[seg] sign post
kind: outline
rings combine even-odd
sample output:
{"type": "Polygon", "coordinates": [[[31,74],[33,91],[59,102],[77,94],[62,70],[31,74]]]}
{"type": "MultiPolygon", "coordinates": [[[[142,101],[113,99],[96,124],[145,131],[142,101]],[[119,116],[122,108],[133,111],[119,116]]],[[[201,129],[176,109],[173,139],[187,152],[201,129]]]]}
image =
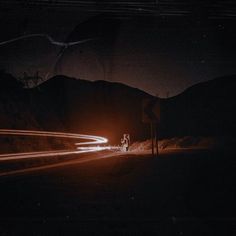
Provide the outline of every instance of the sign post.
{"type": "Polygon", "coordinates": [[[152,156],[154,156],[154,139],[153,134],[154,134],[153,130],[154,132],[153,127],[154,129],[153,124],[151,121],[150,126],[151,130],[150,128],[151,132],[151,136],[152,148],[152,156]]]}
{"type": "Polygon", "coordinates": [[[156,150],[156,156],[160,155],[159,154],[158,145],[158,131],[160,120],[160,102],[159,98],[146,98],[148,99],[144,99],[142,105],[142,119],[144,123],[150,123],[151,134],[152,150],[152,155],[154,156],[156,150]]]}
{"type": "Polygon", "coordinates": [[[156,152],[157,157],[159,154],[158,141],[158,125],[156,125],[155,130],[155,138],[156,152]]]}

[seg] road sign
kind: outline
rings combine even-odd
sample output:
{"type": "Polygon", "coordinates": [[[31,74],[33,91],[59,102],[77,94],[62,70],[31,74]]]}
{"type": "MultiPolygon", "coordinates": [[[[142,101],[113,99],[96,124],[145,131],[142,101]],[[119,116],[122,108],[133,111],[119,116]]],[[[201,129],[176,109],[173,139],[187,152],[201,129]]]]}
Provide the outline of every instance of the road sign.
{"type": "Polygon", "coordinates": [[[160,100],[157,98],[146,98],[148,99],[144,99],[142,103],[142,121],[145,123],[159,123],[160,121],[160,100]]]}

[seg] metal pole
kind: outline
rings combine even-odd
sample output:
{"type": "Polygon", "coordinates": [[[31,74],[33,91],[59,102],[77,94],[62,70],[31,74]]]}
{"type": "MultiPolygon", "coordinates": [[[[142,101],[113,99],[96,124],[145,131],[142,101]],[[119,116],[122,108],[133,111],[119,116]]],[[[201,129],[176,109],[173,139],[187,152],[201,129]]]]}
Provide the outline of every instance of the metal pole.
{"type": "Polygon", "coordinates": [[[160,155],[159,154],[158,140],[158,124],[157,122],[155,129],[155,138],[156,152],[156,156],[160,155]]]}
{"type": "Polygon", "coordinates": [[[151,133],[152,147],[152,155],[154,158],[154,145],[153,132],[153,124],[151,121],[151,133]]]}

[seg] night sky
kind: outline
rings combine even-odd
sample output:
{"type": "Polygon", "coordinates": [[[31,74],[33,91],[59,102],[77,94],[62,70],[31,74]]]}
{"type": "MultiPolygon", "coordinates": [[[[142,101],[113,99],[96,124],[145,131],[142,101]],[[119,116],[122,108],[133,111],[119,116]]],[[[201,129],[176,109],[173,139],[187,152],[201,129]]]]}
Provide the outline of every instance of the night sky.
{"type": "Polygon", "coordinates": [[[191,85],[221,76],[236,74],[236,4],[232,1],[203,1],[180,1],[162,1],[121,1],[120,5],[116,5],[117,1],[100,1],[102,2],[91,1],[89,6],[84,3],[87,1],[80,1],[80,5],[67,6],[65,1],[46,1],[42,4],[36,4],[38,1],[3,1],[0,5],[0,25],[1,29],[0,42],[31,34],[46,34],[59,42],[73,42],[85,39],[93,39],[90,41],[65,48],[51,43],[46,37],[33,37],[6,44],[0,46],[0,68],[18,77],[22,77],[25,71],[31,76],[37,71],[44,78],[59,74],[90,80],[106,80],[114,82],[121,82],[141,89],[149,93],[163,97],[176,95],[191,85]]]}

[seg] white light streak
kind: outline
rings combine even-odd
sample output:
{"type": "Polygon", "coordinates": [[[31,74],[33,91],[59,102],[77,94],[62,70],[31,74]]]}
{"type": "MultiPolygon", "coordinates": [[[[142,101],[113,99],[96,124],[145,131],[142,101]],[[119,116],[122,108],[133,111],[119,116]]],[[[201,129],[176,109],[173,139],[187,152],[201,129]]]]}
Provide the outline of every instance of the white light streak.
{"type": "MultiPolygon", "coordinates": [[[[90,135],[70,133],[56,132],[40,131],[22,130],[0,129],[0,135],[12,135],[35,136],[46,137],[67,138],[87,140],[91,140],[89,141],[78,142],[74,144],[80,146],[85,145],[93,145],[104,144],[108,142],[108,140],[107,139],[103,137],[90,135]]],[[[110,147],[88,146],[85,146],[81,147],[76,148],[78,149],[72,150],[61,150],[51,151],[29,152],[20,153],[6,154],[0,154],[0,162],[2,161],[17,160],[21,159],[38,158],[43,157],[62,156],[74,154],[79,154],[83,153],[94,152],[104,150],[108,150],[109,148],[110,147]]]]}
{"type": "Polygon", "coordinates": [[[0,46],[4,46],[4,45],[18,41],[24,39],[35,37],[43,37],[47,39],[48,39],[51,44],[56,45],[62,47],[66,47],[73,46],[79,44],[85,43],[89,41],[94,40],[94,38],[91,38],[77,41],[71,42],[62,42],[54,40],[50,35],[46,34],[28,34],[30,35],[25,35],[21,36],[8,40],[1,42],[0,41],[0,46]]]}

